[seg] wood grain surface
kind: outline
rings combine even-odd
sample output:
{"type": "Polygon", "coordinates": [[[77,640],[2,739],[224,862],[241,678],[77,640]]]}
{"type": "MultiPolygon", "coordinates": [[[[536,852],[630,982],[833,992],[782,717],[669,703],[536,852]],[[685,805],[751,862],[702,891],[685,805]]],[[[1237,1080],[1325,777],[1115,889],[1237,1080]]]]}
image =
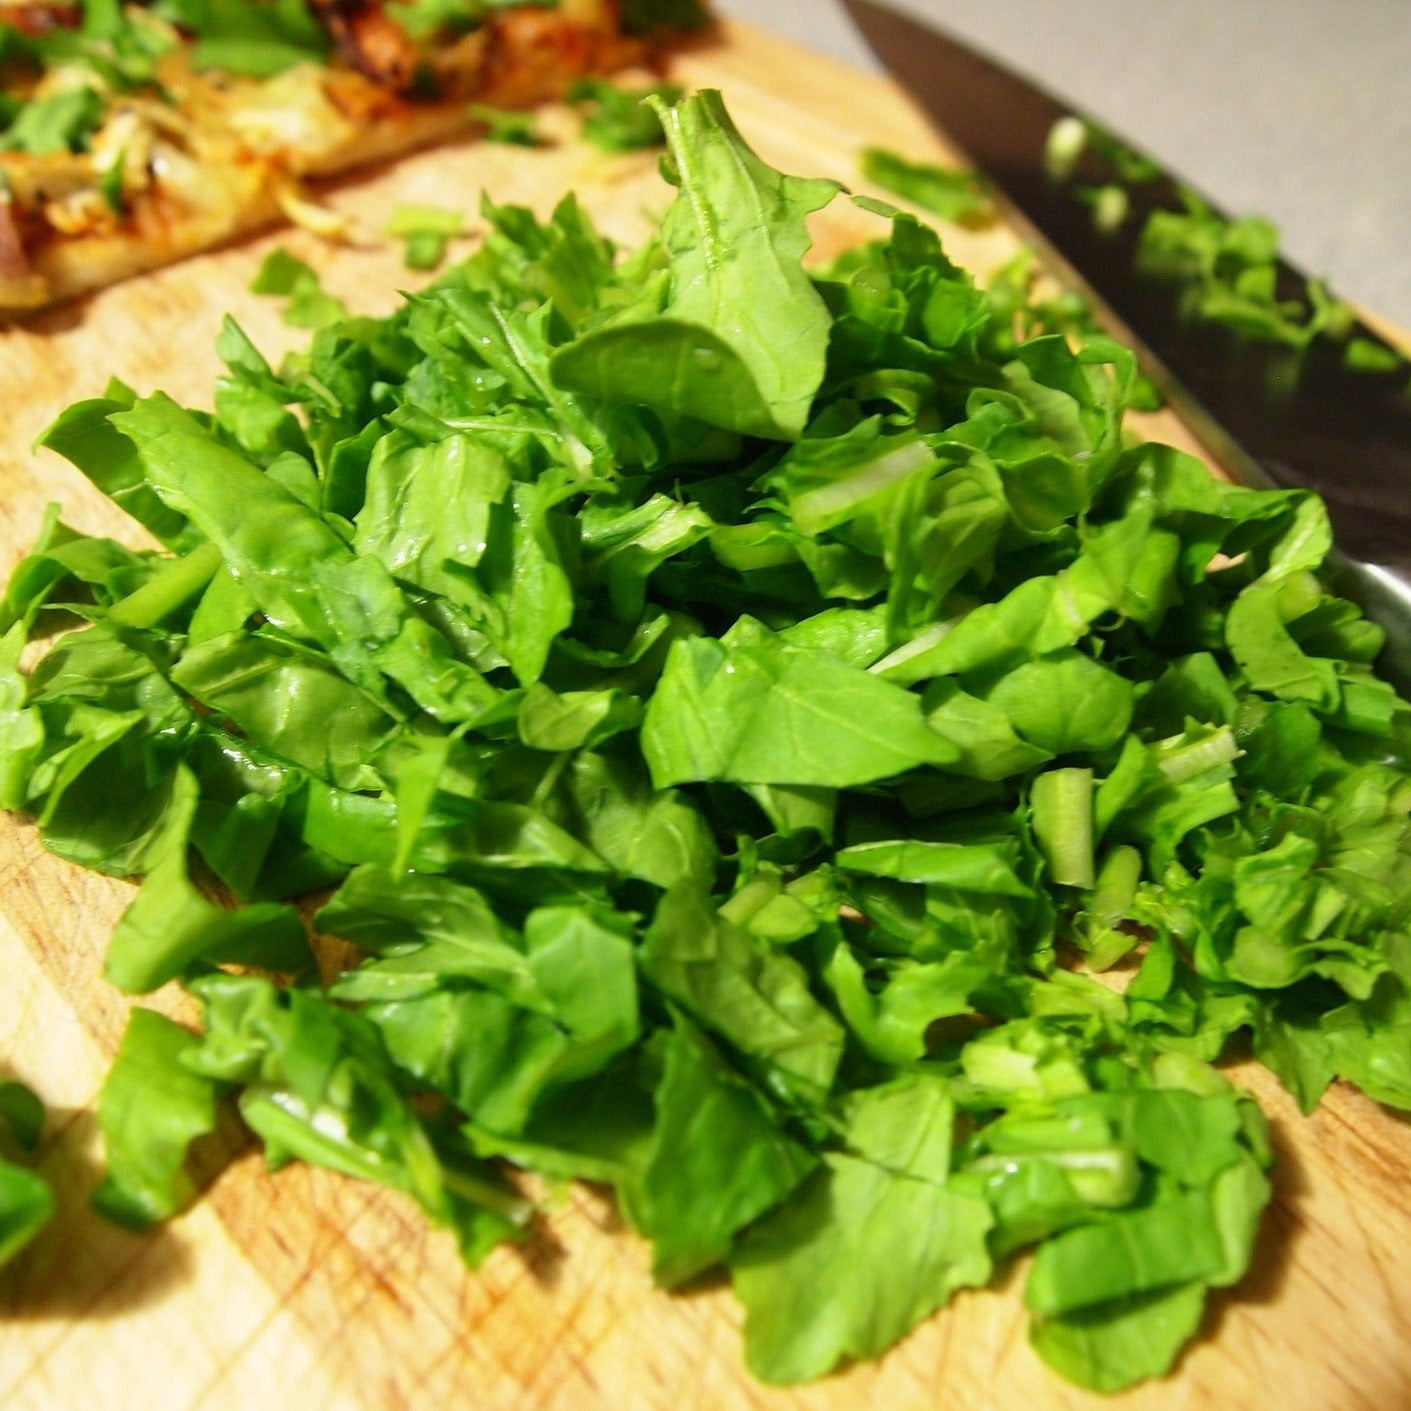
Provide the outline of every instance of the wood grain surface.
{"type": "MultiPolygon", "coordinates": [[[[61,1213],[34,1245],[0,1275],[0,1403],[9,1411],[250,1411],[466,1407],[478,1411],[1007,1411],[1011,1408],[1218,1411],[1260,1406],[1283,1411],[1400,1411],[1411,1403],[1411,1125],[1344,1088],[1307,1120],[1261,1071],[1237,1070],[1271,1116],[1279,1164],[1252,1274],[1241,1287],[1213,1299],[1200,1336],[1169,1380],[1105,1400],[1060,1383],[1028,1349],[1018,1266],[999,1288],[961,1295],[882,1360],[801,1389],[759,1386],[742,1367],[738,1315],[726,1287],[668,1296],[650,1285],[645,1247],[621,1226],[609,1201],[584,1187],[551,1199],[543,1236],[525,1249],[498,1250],[476,1274],[462,1269],[450,1240],[400,1197],[305,1167],[266,1174],[254,1150],[242,1151],[190,1213],[145,1238],[108,1227],[86,1210],[99,1159],[93,1103],[124,1023],[125,1001],[100,980],[100,955],[132,887],[73,868],[42,851],[31,825],[0,817],[0,1065],[35,1086],[51,1109],[40,1168],[56,1187],[61,1213]]],[[[332,250],[295,231],[259,239],[123,285],[0,334],[0,574],[7,574],[33,537],[45,501],[60,500],[69,523],[136,542],[138,534],[65,464],[27,448],[52,415],[117,374],[144,393],[160,386],[182,401],[209,406],[219,318],[230,310],[272,358],[303,338],[280,325],[277,304],[247,292],[260,259],[280,240],[325,271],[325,284],[358,311],[384,312],[416,277],[388,241],[332,250]]],[[[674,75],[689,86],[718,85],[747,139],[784,170],[856,182],[856,151],[865,141],[944,159],[944,150],[892,86],[735,26],[679,59],[674,75]]],[[[650,154],[607,159],[577,145],[571,115],[552,109],[544,121],[563,140],[541,152],[465,144],[419,155],[330,197],[375,233],[396,204],[416,201],[476,210],[480,190],[545,211],[571,187],[612,236],[635,242],[669,198],[650,154]]],[[[838,201],[816,227],[822,254],[881,232],[876,219],[838,201]]],[[[946,233],[951,257],[981,270],[1013,251],[1012,236],[993,230],[946,233]]],[[[1181,429],[1166,421],[1159,434],[1189,443],[1181,429]]],[[[178,995],[156,997],[180,1014],[178,995]]]]}

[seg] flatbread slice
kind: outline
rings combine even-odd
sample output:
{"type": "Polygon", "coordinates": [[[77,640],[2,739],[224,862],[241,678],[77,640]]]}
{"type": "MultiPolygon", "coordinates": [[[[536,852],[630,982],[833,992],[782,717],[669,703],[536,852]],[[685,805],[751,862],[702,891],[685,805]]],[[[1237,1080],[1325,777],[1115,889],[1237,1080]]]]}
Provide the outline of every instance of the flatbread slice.
{"type": "Polygon", "coordinates": [[[475,130],[471,104],[515,109],[564,95],[575,81],[657,59],[666,40],[706,20],[698,0],[568,0],[524,5],[485,0],[162,0],[150,5],[103,3],[0,4],[0,317],[40,308],[184,258],[285,218],[303,179],[337,175],[475,130]]]}

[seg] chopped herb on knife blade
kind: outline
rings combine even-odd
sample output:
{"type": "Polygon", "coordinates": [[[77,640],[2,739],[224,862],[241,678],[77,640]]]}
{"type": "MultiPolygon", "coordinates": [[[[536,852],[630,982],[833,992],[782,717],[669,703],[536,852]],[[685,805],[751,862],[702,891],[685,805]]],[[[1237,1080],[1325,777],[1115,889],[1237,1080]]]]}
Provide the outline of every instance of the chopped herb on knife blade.
{"type": "Polygon", "coordinates": [[[973,171],[944,167],[934,163],[915,162],[887,149],[868,146],[860,153],[859,166],[864,178],[944,219],[967,225],[984,225],[995,221],[997,213],[981,179],[973,171]]]}
{"type": "Polygon", "coordinates": [[[0,785],[62,857],[144,882],[112,941],[108,974],[136,993],[180,977],[203,1012],[195,1035],[137,1009],[101,1104],[110,1171],[99,1204],[130,1223],[162,1218],[192,1197],[181,1156],[231,1098],[275,1165],[301,1158],[402,1191],[454,1233],[467,1260],[526,1232],[533,1215],[507,1176],[516,1168],[610,1184],[666,1287],[723,1265],[744,1307],[748,1364],[765,1381],[800,1382],[884,1349],[1019,1250],[1035,1251],[1025,1293],[1036,1351],[1066,1377],[1107,1392],[1167,1371],[1200,1322],[1206,1294],[1244,1275],[1269,1189],[1270,1142],[1259,1109],[1210,1066],[1239,1031],[1307,1108],[1339,1074],[1381,1102],[1411,1108],[1411,711],[1372,670],[1382,635],[1317,577],[1331,537],[1316,497],[1223,485],[1190,457],[1124,433],[1135,360],[1111,340],[1039,332],[947,259],[933,231],[897,214],[888,236],[808,273],[806,219],[840,192],[766,167],[709,91],[659,111],[678,195],[655,241],[621,256],[567,196],[548,220],[490,204],[484,247],[384,319],[334,319],[276,371],[228,321],[213,414],[113,385],[65,413],[44,438],[159,538],[163,551],[130,551],[51,521],[0,606],[0,785]],[[355,946],[360,960],[322,988],[292,898],[332,887],[312,929],[355,946]],[[18,657],[38,613],[64,607],[88,620],[22,676],[18,657]],[[1133,951],[1140,963],[1124,994],[1092,977],[1133,951]]]}
{"type": "MultiPolygon", "coordinates": [[[[1131,218],[1131,192],[1154,183],[1170,186],[1170,206],[1149,210],[1138,231],[1135,258],[1140,272],[1179,285],[1183,317],[1224,326],[1247,338],[1300,351],[1319,339],[1347,342],[1357,320],[1353,308],[1332,296],[1322,281],[1310,280],[1296,293],[1284,288],[1279,269],[1279,231],[1273,223],[1261,216],[1228,217],[1212,209],[1196,191],[1166,177],[1150,158],[1133,150],[1092,122],[1070,115],[1053,124],[1046,146],[1045,161],[1053,179],[1067,183],[1074,198],[1091,207],[1095,225],[1110,233],[1131,218]],[[1087,180],[1077,180],[1078,163],[1086,156],[1092,160],[1087,180]]],[[[1372,372],[1389,372],[1405,361],[1390,348],[1359,338],[1345,349],[1344,362],[1351,368],[1372,372]]]]}

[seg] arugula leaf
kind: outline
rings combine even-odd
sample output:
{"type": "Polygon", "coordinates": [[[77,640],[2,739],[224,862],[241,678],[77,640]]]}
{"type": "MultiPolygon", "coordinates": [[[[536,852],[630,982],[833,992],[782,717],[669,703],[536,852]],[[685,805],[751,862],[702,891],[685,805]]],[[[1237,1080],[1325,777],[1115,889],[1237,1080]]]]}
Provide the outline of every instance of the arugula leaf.
{"type": "Polygon", "coordinates": [[[0,136],[0,150],[19,151],[39,156],[68,151],[86,151],[89,138],[101,123],[106,107],[102,94],[94,87],[84,84],[29,101],[21,107],[0,136]]]}
{"type": "Polygon", "coordinates": [[[985,1200],[927,1179],[918,1179],[851,1156],[832,1153],[797,1196],[751,1231],[730,1261],[734,1289],[745,1308],[745,1354],[751,1370],[765,1382],[788,1383],[819,1377],[844,1361],[877,1355],[947,1300],[956,1289],[986,1283],[993,1267],[984,1241],[992,1219],[985,1200]]]}
{"type": "Polygon", "coordinates": [[[100,1095],[99,1114],[106,1150],[106,1178],[92,1196],[94,1206],[108,1219],[135,1229],[161,1221],[189,1206],[198,1191],[186,1165],[192,1142],[216,1130],[218,1086],[183,1066],[183,1058],[197,1049],[200,1041],[194,1034],[154,1010],[131,1008],[123,1041],[100,1095]]]}
{"type": "Polygon", "coordinates": [[[1035,1311],[1047,1315],[1062,1314],[1118,1298],[1213,1275],[1221,1268],[1222,1248],[1215,1235],[1205,1196],[1193,1194],[1157,1203],[1149,1209],[1120,1214],[1101,1224],[1084,1225],[1042,1244],[1026,1286],[1026,1304],[1035,1311]]]}
{"type": "Polygon", "coordinates": [[[468,116],[484,127],[483,140],[530,148],[544,145],[544,139],[540,136],[535,117],[530,113],[492,107],[484,104],[472,104],[467,107],[468,116]]]}
{"type": "MultiPolygon", "coordinates": [[[[1320,282],[1310,281],[1302,298],[1284,298],[1279,277],[1279,232],[1271,222],[1260,216],[1225,217],[1210,209],[1199,195],[1183,185],[1177,189],[1178,207],[1150,211],[1137,236],[1137,264],[1145,273],[1179,283],[1184,314],[1231,329],[1244,336],[1302,351],[1319,336],[1344,341],[1355,323],[1355,311],[1330,295],[1320,282]]],[[[1068,181],[1081,154],[1089,150],[1113,177],[1099,185],[1072,184],[1074,198],[1090,206],[1098,226],[1116,227],[1128,220],[1130,188],[1157,180],[1162,174],[1149,158],[1130,149],[1096,125],[1070,116],[1054,124],[1047,147],[1048,164],[1055,179],[1068,181]]],[[[1367,370],[1384,370],[1384,356],[1370,358],[1367,370]]],[[[1349,349],[1348,365],[1357,365],[1360,356],[1349,349]]]]}
{"type": "Polygon", "coordinates": [[[293,255],[282,246],[276,246],[266,257],[251,283],[251,292],[286,297],[290,300],[282,314],[283,321],[292,327],[314,329],[325,326],[347,316],[347,309],[342,302],[324,291],[317,273],[304,261],[293,255]]]}
{"type": "Polygon", "coordinates": [[[505,7],[507,0],[392,0],[391,13],[397,24],[413,39],[425,39],[438,34],[456,34],[475,27],[486,14],[505,7]]]}
{"type": "Polygon", "coordinates": [[[1031,1342],[1044,1361],[1074,1382],[1099,1392],[1110,1393],[1125,1389],[1137,1381],[1162,1375],[1169,1370],[1182,1346],[1195,1335],[1204,1312],[1204,1288],[1198,1280],[1170,1288],[1126,1297],[1094,1310],[1081,1310],[1032,1325],[1031,1342]]]}
{"type": "Polygon", "coordinates": [[[16,1146],[26,1153],[33,1153],[41,1143],[45,1119],[44,1106],[35,1093],[24,1084],[12,1079],[0,1081],[0,1141],[16,1146]]]}
{"type": "Polygon", "coordinates": [[[817,1163],[811,1151],[784,1135],[756,1090],[728,1068],[705,1036],[679,1015],[665,1046],[663,1076],[655,1097],[657,1113],[652,1142],[634,1202],[634,1214],[642,1230],[653,1240],[653,1275],[659,1284],[677,1284],[721,1261],[738,1232],[789,1196],[817,1163]]]}
{"type": "Polygon", "coordinates": [[[182,1056],[183,1066],[193,1073],[219,1083],[242,1083],[239,1106],[246,1123],[264,1140],[267,1161],[273,1168],[296,1157],[403,1192],[418,1203],[429,1218],[452,1229],[468,1262],[475,1263],[494,1242],[521,1235],[528,1208],[477,1162],[448,1143],[440,1147],[387,1072],[386,1055],[374,1027],[364,1017],[341,1010],[297,990],[280,991],[263,978],[213,974],[193,982],[191,987],[203,1004],[206,1028],[199,1045],[182,1056]]]}
{"type": "Polygon", "coordinates": [[[691,638],[674,643],[642,724],[642,746],[657,786],[711,778],[744,783],[844,787],[893,776],[920,765],[953,763],[958,752],[922,719],[919,698],[868,672],[848,666],[826,652],[793,648],[765,637],[751,641],[748,629],[737,633],[738,646],[725,639],[691,638]]]}
{"type": "MultiPolygon", "coordinates": [[[[399,1065],[415,1078],[450,1097],[483,1130],[513,1137],[522,1133],[533,1109],[548,1091],[591,1075],[634,1041],[639,1032],[638,1005],[631,949],[620,931],[581,908],[551,907],[532,912],[525,926],[523,971],[511,986],[481,972],[495,990],[466,987],[467,968],[463,960],[452,970],[445,965],[445,954],[412,953],[411,964],[429,971],[432,986],[371,1005],[367,1012],[399,1065]]],[[[385,987],[369,988],[362,967],[336,989],[348,998],[376,998],[385,987]]],[[[372,965],[373,980],[407,979],[410,966],[393,967],[397,958],[372,965]]]]}
{"type": "Polygon", "coordinates": [[[409,269],[435,269],[444,261],[448,241],[465,233],[464,217],[456,210],[427,206],[403,206],[394,210],[386,225],[387,233],[406,242],[405,261],[409,269]]]}
{"type": "Polygon", "coordinates": [[[842,1051],[843,1035],[838,1023],[810,994],[805,970],[789,956],[777,953],[721,915],[705,896],[686,884],[665,893],[644,939],[643,966],[654,984],[702,1023],[762,1065],[767,1082],[783,1094],[817,1102],[830,1089],[842,1051]]]}
{"type": "Polygon", "coordinates": [[[784,177],[764,166],[739,137],[717,93],[706,90],[669,109],[658,105],[680,194],[662,222],[662,240],[672,261],[668,287],[646,290],[652,302],[633,307],[562,348],[552,359],[556,384],[611,401],[644,402],[662,412],[692,416],[747,434],[792,440],[800,435],[823,373],[828,323],[826,309],[798,263],[809,242],[803,218],[827,203],[839,189],[834,182],[784,177]]]}
{"type": "Polygon", "coordinates": [[[103,974],[119,988],[132,993],[149,993],[199,961],[220,961],[260,965],[283,972],[302,970],[312,962],[301,920],[294,909],[269,903],[231,910],[212,904],[192,883],[187,872],[187,852],[198,801],[198,785],[188,769],[180,765],[173,781],[169,804],[142,860],[147,876],[140,893],[124,913],[110,941],[103,974]]]}
{"type": "Polygon", "coordinates": [[[51,1188],[41,1177],[25,1168],[0,1159],[0,1265],[12,1258],[54,1217],[54,1199],[51,1188]]]}

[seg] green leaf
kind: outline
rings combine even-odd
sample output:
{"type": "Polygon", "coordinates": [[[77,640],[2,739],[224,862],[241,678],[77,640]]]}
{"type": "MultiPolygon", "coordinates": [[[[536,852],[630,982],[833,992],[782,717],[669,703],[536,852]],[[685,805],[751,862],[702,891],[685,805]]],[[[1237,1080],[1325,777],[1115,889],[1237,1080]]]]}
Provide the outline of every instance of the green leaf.
{"type": "Polygon", "coordinates": [[[951,1170],[954,1120],[954,1105],[950,1081],[932,1073],[911,1073],[876,1087],[858,1088],[839,1104],[850,1153],[902,1176],[944,1184],[951,1170]]]}
{"type": "Polygon", "coordinates": [[[14,118],[0,135],[0,151],[18,151],[37,156],[65,152],[87,151],[89,138],[101,123],[106,110],[105,98],[96,87],[84,84],[52,93],[45,97],[31,99],[23,104],[14,118]]]}
{"type": "Polygon", "coordinates": [[[1033,1323],[1030,1338],[1036,1352],[1050,1366],[1073,1382],[1098,1392],[1113,1394],[1146,1379],[1162,1376],[1171,1369],[1183,1345],[1196,1334],[1205,1305],[1205,1286],[1198,1281],[1117,1300],[1110,1303],[1033,1323]]]}
{"type": "MultiPolygon", "coordinates": [[[[347,317],[347,309],[342,302],[324,291],[316,270],[278,245],[266,257],[250,286],[253,293],[288,297],[289,301],[282,315],[284,322],[295,328],[317,329],[347,317]]],[[[238,40],[224,43],[208,52],[221,53],[233,61],[254,60],[260,52],[259,45],[247,50],[238,40]]],[[[288,50],[265,51],[270,63],[287,67],[288,50]]]]}
{"type": "Polygon", "coordinates": [[[869,985],[862,965],[846,946],[837,947],[824,973],[845,1019],[867,1052],[883,1062],[900,1066],[912,1064],[926,1056],[931,1028],[937,1021],[971,1012],[971,995],[991,976],[990,968],[982,958],[958,950],[939,962],[926,963],[898,962],[885,972],[885,984],[879,989],[869,985]]]}
{"type": "Polygon", "coordinates": [[[12,1144],[28,1154],[38,1149],[42,1138],[45,1120],[44,1106],[36,1094],[24,1084],[14,1080],[0,1081],[0,1145],[8,1146],[12,1144]]]}
{"type": "Polygon", "coordinates": [[[329,36],[302,0],[273,0],[253,8],[242,0],[161,0],[157,8],[162,17],[180,24],[196,38],[191,50],[192,63],[197,69],[213,68],[257,78],[272,76],[298,63],[324,60],[330,46],[329,36]]]}
{"type": "Polygon", "coordinates": [[[114,381],[105,397],[76,403],[64,410],[35,443],[53,450],[75,465],[101,491],[171,549],[187,550],[201,538],[181,514],[168,508],[147,482],[138,450],[109,422],[110,415],[130,409],[136,399],[129,389],[114,381]]]}
{"type": "Polygon", "coordinates": [[[473,1157],[438,1147],[388,1070],[386,1051],[368,1020],[298,990],[280,990],[257,976],[205,976],[190,986],[204,1005],[205,1031],[200,1046],[183,1056],[187,1069],[217,1082],[241,1084],[240,1114],[265,1144],[266,1161],[273,1167],[296,1158],[397,1190],[411,1197],[430,1219],[453,1230],[465,1261],[474,1265],[495,1242],[520,1236],[530,1211],[473,1157]]]}
{"type": "MultiPolygon", "coordinates": [[[[707,93],[660,113],[677,197],[657,238],[621,252],[568,196],[547,215],[485,199],[481,245],[385,318],[346,318],[305,263],[276,251],[257,280],[319,329],[276,365],[227,320],[211,414],[113,384],[60,416],[43,438],[163,546],[138,550],[72,529],[52,507],[0,603],[0,803],[27,811],[46,849],[111,876],[147,875],[113,937],[107,971],[131,989],[179,981],[203,1006],[202,1035],[136,1016],[101,1109],[112,1140],[106,1200],[129,1220],[160,1218],[190,1198],[185,1155],[227,1092],[275,1165],[302,1158],[407,1195],[475,1261],[530,1218],[504,1169],[610,1184],[669,1285],[729,1268],[744,1304],[748,1356],[764,1377],[794,1381],[879,1352],[999,1259],[1031,1246],[1035,1348],[1065,1375],[1106,1390],[1165,1373],[1198,1321],[1205,1291],[1244,1277],[1270,1192],[1264,1119],[1211,1068],[1242,1033],[1306,1108],[1340,1075],[1381,1103],[1411,1108],[1411,706],[1374,672],[1386,635],[1323,580],[1332,532],[1317,497],[1216,483],[1195,458],[1134,437],[1123,417],[1147,404],[1133,355],[1097,331],[1076,295],[1035,295],[1027,257],[980,287],[918,219],[883,208],[883,238],[805,270],[809,218],[837,188],[772,171],[707,93]],[[1090,977],[1142,945],[1141,962],[1120,994],[1090,977]],[[297,909],[323,891],[319,977],[297,909]]],[[[271,64],[326,39],[299,0],[279,0],[241,30],[233,0],[163,0],[161,15],[101,0],[77,29],[4,41],[9,58],[89,74],[112,99],[152,80],[170,25],[271,64]]],[[[1268,226],[1195,221],[1167,241],[1208,309],[1295,346],[1347,322],[1322,290],[1303,316],[1277,299],[1268,226]]],[[[394,17],[445,45],[503,7],[496,0],[413,0],[394,17]]],[[[52,1204],[41,1183],[0,1167],[0,1257],[34,1230],[52,1204]]],[[[421,209],[391,222],[436,259],[461,216],[421,209]]],[[[647,29],[701,19],[695,3],[639,2],[623,21],[647,29]]],[[[37,1136],[35,1104],[0,1084],[0,1119],[37,1136]]],[[[1089,136],[1090,151],[1132,174],[1142,165],[1089,136]]]]}
{"type": "Polygon", "coordinates": [[[1190,1281],[1210,1278],[1222,1268],[1223,1250],[1207,1194],[1195,1190],[1160,1201],[1146,1209],[1115,1215],[1103,1222],[1079,1227],[1043,1243],[1036,1255],[1025,1290],[1025,1303],[1031,1310],[1044,1315],[1063,1314],[1190,1281]]]}
{"type": "Polygon", "coordinates": [[[706,820],[686,796],[675,790],[654,790],[642,767],[631,761],[583,749],[564,770],[564,788],[582,836],[596,854],[622,874],[667,889],[686,881],[705,888],[714,882],[719,852],[706,820]]]}
{"type": "Polygon", "coordinates": [[[876,1356],[948,1300],[957,1289],[986,1283],[993,1267],[984,1240],[993,1220],[983,1199],[927,1180],[895,1174],[881,1166],[849,1156],[829,1154],[824,1165],[795,1196],[753,1230],[729,1260],[735,1291],[745,1308],[745,1353],[750,1370],[767,1383],[788,1384],[820,1377],[845,1361],[876,1356]]]}
{"type": "Polygon", "coordinates": [[[585,140],[606,153],[619,153],[664,146],[666,142],[661,111],[682,99],[682,88],[673,84],[662,84],[627,91],[606,80],[589,78],[577,80],[568,91],[567,99],[584,111],[582,134],[585,140]],[[654,106],[647,105],[648,98],[658,100],[654,106]]]}
{"type": "Polygon", "coordinates": [[[122,1044],[99,1098],[99,1118],[105,1142],[105,1178],[93,1195],[93,1204],[106,1218],[131,1228],[141,1228],[167,1219],[187,1207],[199,1192],[186,1164],[192,1143],[216,1130],[218,1084],[183,1066],[184,1057],[199,1048],[199,1037],[155,1011],[136,1006],[130,1010],[122,1044]]]}
{"type": "Polygon", "coordinates": [[[539,134],[534,114],[519,111],[495,108],[484,104],[470,104],[466,110],[471,119],[484,127],[483,140],[532,148],[544,145],[544,140],[539,134]]]}
{"type": "Polygon", "coordinates": [[[6,1263],[52,1219],[55,1207],[54,1194],[48,1183],[36,1172],[4,1158],[12,1154],[29,1162],[40,1145],[45,1119],[43,1104],[30,1088],[15,1080],[0,1081],[0,1265],[6,1263]]]}
{"type": "Polygon", "coordinates": [[[405,262],[409,268],[425,270],[437,268],[444,260],[448,241],[465,233],[464,216],[456,210],[427,206],[402,206],[394,210],[385,227],[388,234],[405,241],[405,262]]]}
{"type": "Polygon", "coordinates": [[[659,1284],[676,1285],[724,1258],[738,1232],[788,1197],[816,1165],[816,1156],[784,1134],[758,1092],[728,1068],[705,1036],[679,1016],[665,1046],[664,1074],[656,1095],[657,1120],[634,1211],[642,1230],[653,1242],[653,1276],[659,1284]]]}
{"type": "Polygon", "coordinates": [[[762,1065],[768,1080],[783,1092],[816,1102],[830,1089],[841,1054],[844,1034],[834,1019],[810,994],[805,970],[793,958],[773,951],[750,934],[719,915],[706,896],[683,884],[666,893],[658,906],[645,938],[642,964],[653,983],[701,1023],[762,1065]]]}
{"type": "Polygon", "coordinates": [[[526,745],[536,749],[558,752],[594,746],[616,734],[633,727],[641,720],[641,703],[637,698],[615,690],[556,693],[536,682],[526,692],[521,704],[518,722],[520,737],[526,745]]]}
{"type": "Polygon", "coordinates": [[[147,993],[187,971],[197,960],[264,965],[285,972],[305,969],[313,961],[302,923],[296,909],[271,903],[230,910],[211,903],[191,881],[188,869],[188,847],[199,798],[196,780],[185,766],[177,768],[168,805],[149,846],[146,859],[147,876],[136,899],[127,907],[112,936],[104,962],[105,978],[128,993],[147,993]]]}
{"type": "Polygon", "coordinates": [[[36,1173],[0,1159],[0,1266],[5,1263],[34,1238],[37,1233],[52,1219],[55,1207],[53,1192],[48,1184],[36,1173]]]}
{"type": "Polygon", "coordinates": [[[692,638],[673,643],[661,681],[646,710],[642,730],[643,750],[657,788],[688,781],[716,779],[743,783],[846,787],[886,778],[921,765],[946,765],[959,753],[923,720],[920,698],[872,674],[846,665],[828,653],[791,648],[768,641],[732,646],[707,638],[692,638]]]}
{"type": "Polygon", "coordinates": [[[797,262],[810,243],[803,218],[828,202],[838,189],[834,182],[785,177],[765,166],[741,139],[716,92],[705,89],[670,110],[658,105],[680,194],[663,221],[662,238],[672,261],[670,283],[659,306],[634,308],[561,349],[552,360],[556,384],[607,400],[646,404],[663,413],[693,417],[748,434],[792,440],[801,433],[823,373],[828,324],[827,311],[797,262]]]}

